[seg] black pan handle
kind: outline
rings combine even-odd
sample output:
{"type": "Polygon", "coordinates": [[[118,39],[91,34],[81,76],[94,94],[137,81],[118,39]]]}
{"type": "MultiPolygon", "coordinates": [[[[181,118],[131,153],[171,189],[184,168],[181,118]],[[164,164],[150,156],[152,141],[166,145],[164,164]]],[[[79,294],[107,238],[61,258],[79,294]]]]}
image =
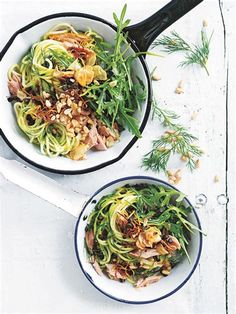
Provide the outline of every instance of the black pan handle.
{"type": "Polygon", "coordinates": [[[147,51],[150,46],[160,33],[164,31],[168,27],[191,10],[196,6],[204,0],[173,0],[157,12],[148,18],[141,22],[134,25],[130,26],[124,30],[128,32],[130,39],[134,40],[136,44],[140,51],[147,51]]]}

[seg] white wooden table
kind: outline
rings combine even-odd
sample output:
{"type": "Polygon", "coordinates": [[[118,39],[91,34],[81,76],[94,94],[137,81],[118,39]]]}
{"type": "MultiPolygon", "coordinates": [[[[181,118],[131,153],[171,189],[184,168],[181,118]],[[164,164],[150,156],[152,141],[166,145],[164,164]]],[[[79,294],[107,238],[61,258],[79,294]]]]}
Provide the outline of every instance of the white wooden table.
{"type": "MultiPolygon", "coordinates": [[[[181,115],[181,121],[190,127],[193,133],[198,136],[205,153],[201,161],[201,167],[192,174],[187,170],[183,170],[183,177],[178,187],[189,196],[194,204],[196,195],[202,193],[207,196],[207,203],[204,207],[197,209],[204,229],[208,235],[204,239],[201,261],[190,281],[179,291],[171,297],[159,302],[142,306],[126,305],[110,300],[94,289],[83,275],[77,263],[74,252],[73,237],[75,219],[51,205],[0,178],[0,197],[1,201],[0,222],[0,282],[1,286],[0,299],[1,313],[108,313],[112,314],[141,313],[192,313],[197,314],[236,313],[234,293],[235,287],[235,271],[233,265],[235,261],[235,201],[233,189],[236,175],[234,163],[235,153],[231,139],[234,135],[234,78],[235,64],[233,59],[234,49],[233,23],[234,1],[210,1],[206,0],[186,16],[165,31],[166,35],[172,28],[194,43],[198,38],[203,19],[208,20],[209,33],[214,28],[209,64],[210,76],[197,67],[184,69],[175,67],[182,56],[176,55],[156,59],[152,57],[146,58],[151,70],[157,65],[162,80],[153,83],[154,91],[161,103],[181,115]],[[185,85],[185,93],[179,96],[173,92],[181,78],[185,85]],[[230,202],[226,205],[221,205],[216,201],[219,194],[228,194],[230,202]],[[198,112],[196,120],[190,120],[193,112],[198,112]],[[219,183],[213,182],[216,174],[219,178],[219,183]]],[[[68,11],[86,12],[112,20],[112,11],[118,12],[126,1],[128,4],[128,17],[135,23],[147,17],[156,11],[169,1],[147,0],[143,1],[131,0],[123,1],[97,0],[75,1],[22,1],[0,0],[0,50],[11,34],[19,28],[39,17],[57,12],[68,11]]],[[[151,146],[151,139],[160,135],[163,131],[158,122],[150,120],[144,132],[143,136],[120,162],[93,173],[77,176],[67,176],[44,173],[58,181],[63,185],[84,193],[93,193],[102,185],[116,178],[128,175],[141,174],[152,175],[166,180],[164,175],[144,171],[140,166],[142,156],[151,146]]],[[[0,138],[0,155],[10,159],[21,160],[8,147],[0,138]]],[[[184,167],[177,159],[170,167],[184,167]]],[[[6,104],[1,100],[1,106],[6,104]]]]}

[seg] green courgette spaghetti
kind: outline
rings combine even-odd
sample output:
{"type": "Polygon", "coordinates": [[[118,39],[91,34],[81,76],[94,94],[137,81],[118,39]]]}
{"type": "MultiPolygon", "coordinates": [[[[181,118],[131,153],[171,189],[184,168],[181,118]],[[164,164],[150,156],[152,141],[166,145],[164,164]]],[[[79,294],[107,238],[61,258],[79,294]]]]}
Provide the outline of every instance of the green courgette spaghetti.
{"type": "Polygon", "coordinates": [[[146,96],[145,90],[141,79],[132,76],[132,61],[137,57],[134,53],[130,55],[125,54],[130,47],[126,40],[126,35],[122,33],[125,23],[122,17],[118,22],[116,35],[114,44],[109,44],[100,35],[89,29],[83,32],[76,30],[73,26],[66,23],[56,25],[45,34],[38,42],[34,43],[18,64],[12,66],[8,72],[8,85],[10,93],[9,101],[13,103],[18,125],[31,143],[39,146],[42,153],[51,157],[63,155],[75,160],[86,159],[86,152],[91,149],[98,150],[105,150],[114,145],[120,136],[120,132],[127,128],[135,135],[139,137],[138,121],[132,115],[139,109],[146,96]]]}
{"type": "Polygon", "coordinates": [[[125,186],[118,189],[113,193],[102,198],[88,218],[88,223],[86,227],[85,240],[86,247],[90,261],[95,269],[100,274],[104,274],[113,280],[128,281],[137,287],[143,287],[155,282],[159,281],[161,277],[169,275],[172,268],[182,260],[186,255],[189,260],[188,247],[191,235],[194,231],[200,231],[197,227],[188,221],[188,216],[192,209],[183,203],[184,195],[178,191],[161,186],[151,185],[137,185],[135,186],[125,186]]]}

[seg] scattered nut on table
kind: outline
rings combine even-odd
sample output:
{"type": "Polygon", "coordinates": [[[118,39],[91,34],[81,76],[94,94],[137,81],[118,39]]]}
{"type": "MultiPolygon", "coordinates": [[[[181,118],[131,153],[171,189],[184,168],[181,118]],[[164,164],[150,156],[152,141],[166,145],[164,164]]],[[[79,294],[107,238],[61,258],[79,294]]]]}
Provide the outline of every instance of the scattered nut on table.
{"type": "Polygon", "coordinates": [[[202,23],[203,27],[207,27],[208,26],[208,22],[205,18],[202,23]]]}
{"type": "Polygon", "coordinates": [[[198,158],[195,162],[195,167],[196,169],[200,167],[200,160],[198,158]]]}
{"type": "Polygon", "coordinates": [[[221,180],[220,179],[218,175],[215,175],[214,178],[214,182],[217,183],[221,180]]]}
{"type": "Polygon", "coordinates": [[[169,183],[172,184],[178,184],[180,182],[182,177],[181,176],[181,170],[179,169],[176,171],[172,170],[168,170],[167,172],[168,178],[169,183]]]}
{"type": "Polygon", "coordinates": [[[192,120],[196,120],[197,116],[198,116],[198,112],[194,111],[191,115],[190,119],[192,120]]]}
{"type": "Polygon", "coordinates": [[[184,93],[184,91],[183,80],[181,80],[178,84],[177,88],[175,89],[175,93],[180,94],[184,93]]]}
{"type": "Polygon", "coordinates": [[[157,70],[157,68],[156,66],[152,72],[151,76],[152,80],[157,81],[161,80],[161,78],[157,70]]]}

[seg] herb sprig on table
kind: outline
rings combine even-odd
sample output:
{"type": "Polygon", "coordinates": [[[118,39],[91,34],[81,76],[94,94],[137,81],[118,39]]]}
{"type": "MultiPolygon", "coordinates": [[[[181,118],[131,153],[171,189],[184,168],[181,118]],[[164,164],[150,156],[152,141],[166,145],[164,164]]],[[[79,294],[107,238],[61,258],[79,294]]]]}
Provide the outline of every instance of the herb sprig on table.
{"type": "Polygon", "coordinates": [[[191,171],[198,167],[198,159],[204,152],[194,143],[199,139],[193,135],[184,127],[176,122],[179,117],[178,115],[171,111],[166,110],[159,107],[157,101],[153,99],[153,117],[157,117],[163,126],[170,128],[160,138],[153,141],[151,151],[147,153],[144,157],[142,161],[142,165],[146,170],[150,169],[156,172],[167,172],[168,163],[171,156],[176,154],[180,155],[181,159],[186,162],[186,165],[191,171]]]}
{"type": "Polygon", "coordinates": [[[201,42],[198,44],[188,44],[176,31],[172,31],[170,35],[168,36],[165,35],[158,39],[154,42],[153,47],[157,47],[162,46],[164,51],[170,54],[176,52],[184,52],[185,54],[184,56],[185,60],[178,64],[183,67],[190,65],[197,64],[204,68],[207,74],[209,75],[209,70],[208,72],[207,64],[209,56],[210,48],[210,44],[213,33],[213,31],[209,37],[206,32],[206,27],[204,24],[201,33],[201,42]]]}

